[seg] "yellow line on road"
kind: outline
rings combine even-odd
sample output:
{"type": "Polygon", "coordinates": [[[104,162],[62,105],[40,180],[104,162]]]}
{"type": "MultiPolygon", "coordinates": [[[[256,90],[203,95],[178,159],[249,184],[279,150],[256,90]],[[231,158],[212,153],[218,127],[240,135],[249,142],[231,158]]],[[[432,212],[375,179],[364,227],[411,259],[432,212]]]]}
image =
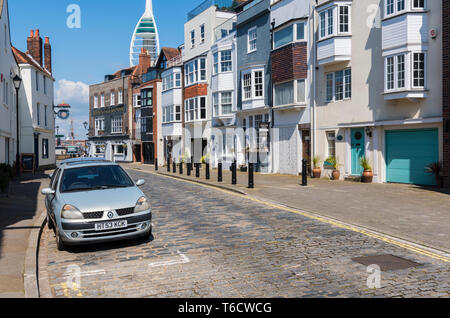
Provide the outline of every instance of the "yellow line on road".
{"type": "Polygon", "coordinates": [[[312,219],[344,229],[371,237],[403,248],[428,257],[450,263],[450,258],[444,256],[434,252],[421,248],[409,243],[389,237],[383,234],[370,231],[337,221],[310,213],[296,209],[258,199],[249,195],[244,195],[202,183],[188,180],[181,178],[176,178],[169,175],[131,168],[136,171],[174,179],[188,183],[194,184],[239,197],[253,201],[270,207],[301,215],[307,218],[312,219]]]}

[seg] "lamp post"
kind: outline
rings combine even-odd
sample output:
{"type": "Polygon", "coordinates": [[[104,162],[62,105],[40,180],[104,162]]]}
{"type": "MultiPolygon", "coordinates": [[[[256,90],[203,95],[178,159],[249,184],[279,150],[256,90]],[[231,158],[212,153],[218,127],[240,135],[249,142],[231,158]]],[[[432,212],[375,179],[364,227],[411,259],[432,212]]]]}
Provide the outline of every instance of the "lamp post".
{"type": "Polygon", "coordinates": [[[17,176],[20,176],[20,153],[19,155],[20,150],[19,145],[20,147],[19,138],[19,128],[20,130],[19,121],[19,90],[21,85],[22,79],[17,75],[13,78],[13,82],[16,92],[16,103],[17,113],[16,115],[17,135],[16,164],[16,172],[17,176]]]}

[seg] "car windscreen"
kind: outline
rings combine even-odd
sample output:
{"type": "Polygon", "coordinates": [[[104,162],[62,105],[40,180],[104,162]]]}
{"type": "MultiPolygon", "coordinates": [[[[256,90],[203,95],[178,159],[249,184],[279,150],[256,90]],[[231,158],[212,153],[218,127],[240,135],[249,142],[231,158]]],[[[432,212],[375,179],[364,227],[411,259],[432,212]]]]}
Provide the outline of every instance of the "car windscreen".
{"type": "Polygon", "coordinates": [[[66,169],[63,174],[60,184],[60,193],[68,192],[85,191],[118,188],[122,188],[134,186],[133,182],[122,168],[116,165],[101,165],[97,166],[89,166],[77,168],[66,169]]]}

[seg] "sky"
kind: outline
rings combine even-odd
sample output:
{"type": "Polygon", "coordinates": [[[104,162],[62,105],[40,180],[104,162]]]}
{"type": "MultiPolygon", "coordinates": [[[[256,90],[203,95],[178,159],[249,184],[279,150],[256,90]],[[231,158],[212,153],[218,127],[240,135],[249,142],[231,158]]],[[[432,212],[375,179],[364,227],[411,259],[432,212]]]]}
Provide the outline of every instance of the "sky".
{"type": "MultiPolygon", "coordinates": [[[[20,50],[26,52],[26,40],[32,29],[39,29],[42,38],[49,36],[52,47],[52,61],[53,75],[55,79],[55,105],[64,101],[72,106],[72,112],[76,139],[83,139],[87,136],[82,123],[88,120],[88,105],[89,85],[103,81],[104,75],[113,73],[118,70],[129,66],[129,50],[131,39],[135,26],[145,10],[145,0],[9,0],[9,9],[12,44],[20,50]],[[68,7],[72,4],[78,5],[80,9],[80,28],[69,28],[67,22],[73,11],[67,12],[68,7]]],[[[176,47],[184,42],[184,24],[187,19],[187,13],[203,2],[203,0],[153,0],[153,10],[158,29],[160,40],[160,46],[176,47]]],[[[68,137],[70,129],[70,119],[65,121],[57,120],[57,125],[61,127],[58,131],[68,137]]]]}

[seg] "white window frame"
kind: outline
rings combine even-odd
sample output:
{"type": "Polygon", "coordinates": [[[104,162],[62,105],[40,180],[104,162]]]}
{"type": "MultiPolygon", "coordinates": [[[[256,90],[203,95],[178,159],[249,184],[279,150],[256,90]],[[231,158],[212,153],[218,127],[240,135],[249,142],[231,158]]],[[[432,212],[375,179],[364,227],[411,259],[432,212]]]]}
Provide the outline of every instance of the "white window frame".
{"type": "Polygon", "coordinates": [[[226,50],[220,51],[220,73],[225,73],[234,71],[233,70],[233,61],[232,50],[230,49],[231,50],[226,50]],[[229,52],[229,60],[224,60],[224,55],[225,52],[229,52]],[[226,65],[229,65],[230,69],[228,70],[224,70],[224,66],[226,65]]]}
{"type": "Polygon", "coordinates": [[[207,109],[208,109],[207,104],[207,96],[197,96],[192,98],[188,99],[185,100],[185,122],[193,122],[206,120],[208,116],[207,109]],[[202,109],[201,104],[202,100],[204,100],[205,105],[204,107],[204,111],[205,115],[203,118],[201,115],[202,109]]]}
{"type": "Polygon", "coordinates": [[[137,94],[133,94],[133,107],[137,108],[141,107],[141,94],[139,93],[135,93],[137,94]]]}
{"type": "Polygon", "coordinates": [[[291,80],[274,84],[273,94],[275,102],[276,100],[276,86],[282,84],[291,83],[293,91],[293,99],[292,103],[278,105],[274,105],[274,107],[284,107],[294,105],[306,105],[307,101],[307,94],[306,79],[302,79],[298,78],[300,79],[291,80]],[[299,101],[298,98],[298,88],[299,82],[304,82],[305,90],[305,97],[303,101],[299,101]]]}
{"type": "Polygon", "coordinates": [[[103,92],[101,95],[100,103],[100,107],[105,107],[105,97],[103,92]]]}
{"type": "Polygon", "coordinates": [[[233,97],[234,97],[233,91],[221,91],[223,92],[219,92],[213,93],[213,101],[212,99],[213,107],[214,117],[225,116],[229,116],[233,114],[234,110],[234,101],[233,97]],[[231,105],[231,111],[226,113],[223,110],[224,105],[223,100],[223,95],[225,94],[229,94],[230,96],[230,103],[225,104],[227,105],[231,105]]]}
{"type": "Polygon", "coordinates": [[[205,41],[205,24],[201,24],[203,25],[200,25],[200,43],[204,43],[205,41]]]}
{"type": "Polygon", "coordinates": [[[123,120],[122,116],[115,116],[111,117],[111,134],[120,134],[122,133],[123,125],[123,120]]]}
{"type": "Polygon", "coordinates": [[[94,109],[98,108],[99,104],[98,106],[98,95],[94,95],[94,109]]]}
{"type": "Polygon", "coordinates": [[[119,105],[123,104],[123,90],[119,90],[118,93],[118,103],[119,105]]]}
{"type": "Polygon", "coordinates": [[[195,47],[195,30],[191,30],[190,35],[190,39],[191,49],[195,47]]]}
{"type": "Polygon", "coordinates": [[[104,125],[105,120],[104,117],[95,117],[95,135],[98,135],[99,130],[100,131],[104,131],[105,126],[104,125]]]}
{"type": "Polygon", "coordinates": [[[265,76],[264,69],[262,68],[257,68],[259,69],[255,69],[244,72],[242,75],[241,85],[243,94],[242,95],[242,99],[243,101],[252,100],[264,99],[265,97],[265,76]],[[246,77],[248,78],[248,74],[251,74],[250,78],[251,82],[251,97],[247,97],[246,94],[246,88],[248,88],[248,80],[246,82],[246,77]],[[258,73],[261,72],[261,83],[259,84],[256,83],[256,73],[258,73]],[[261,96],[257,96],[257,88],[256,90],[257,85],[261,85],[262,87],[261,96]]]}
{"type": "Polygon", "coordinates": [[[253,27],[248,30],[247,39],[247,54],[257,51],[257,27],[253,27]]]}
{"type": "Polygon", "coordinates": [[[306,41],[307,27],[307,23],[304,21],[295,21],[297,22],[293,22],[288,25],[278,29],[274,32],[273,44],[274,50],[290,44],[300,42],[304,42],[306,41]],[[277,46],[276,45],[275,36],[276,38],[276,33],[286,29],[291,27],[292,31],[292,36],[291,40],[287,43],[277,46]],[[304,30],[303,34],[303,38],[299,39],[298,36],[298,25],[301,25],[299,24],[303,25],[303,30],[304,30]]]}
{"type": "Polygon", "coordinates": [[[408,9],[408,1],[412,1],[410,4],[411,8],[413,8],[413,0],[384,0],[384,7],[385,17],[389,17],[397,15],[407,11],[408,9]],[[403,1],[403,9],[399,10],[399,4],[402,3],[403,1]],[[388,12],[388,8],[391,7],[392,5],[392,12],[388,12]]]}
{"type": "Polygon", "coordinates": [[[111,92],[110,97],[110,106],[112,106],[116,105],[115,102],[115,92],[113,92],[115,91],[111,92]]]}
{"type": "Polygon", "coordinates": [[[352,99],[353,80],[352,79],[352,68],[347,68],[333,72],[325,73],[325,100],[327,103],[344,101],[352,99]],[[343,99],[336,99],[337,94],[336,85],[336,75],[338,72],[342,72],[343,78],[342,89],[343,99]],[[328,95],[329,89],[328,83],[330,77],[332,77],[332,97],[330,100],[328,95]],[[348,84],[348,77],[346,74],[347,71],[350,71],[350,89],[351,90],[347,91],[348,84]]]}
{"type": "Polygon", "coordinates": [[[427,85],[427,52],[417,51],[413,51],[411,54],[411,87],[414,89],[426,89],[427,85]],[[424,74],[423,78],[424,84],[423,86],[416,86],[414,82],[415,82],[415,77],[414,72],[415,74],[415,69],[414,65],[415,61],[414,56],[416,54],[423,54],[424,58],[423,57],[424,68],[423,70],[424,74]]]}
{"type": "Polygon", "coordinates": [[[423,0],[424,4],[424,6],[423,7],[419,7],[415,6],[415,1],[421,1],[419,0],[411,0],[411,6],[412,10],[426,10],[427,6],[427,0],[423,0]]]}
{"type": "Polygon", "coordinates": [[[325,39],[336,36],[341,35],[348,35],[352,34],[352,6],[349,2],[344,4],[335,4],[322,10],[318,12],[319,18],[319,40],[325,39]],[[342,7],[348,8],[348,31],[341,31],[341,16],[340,12],[342,7]],[[331,33],[329,32],[331,28],[331,33]]]}
{"type": "Polygon", "coordinates": [[[195,59],[185,64],[185,86],[195,85],[194,84],[207,82],[207,62],[206,57],[201,57],[196,59],[195,59]],[[203,60],[204,62],[204,68],[201,68],[202,62],[203,60]],[[204,78],[202,80],[202,73],[204,74],[204,78]],[[192,79],[191,81],[191,77],[192,75],[192,79]]]}

